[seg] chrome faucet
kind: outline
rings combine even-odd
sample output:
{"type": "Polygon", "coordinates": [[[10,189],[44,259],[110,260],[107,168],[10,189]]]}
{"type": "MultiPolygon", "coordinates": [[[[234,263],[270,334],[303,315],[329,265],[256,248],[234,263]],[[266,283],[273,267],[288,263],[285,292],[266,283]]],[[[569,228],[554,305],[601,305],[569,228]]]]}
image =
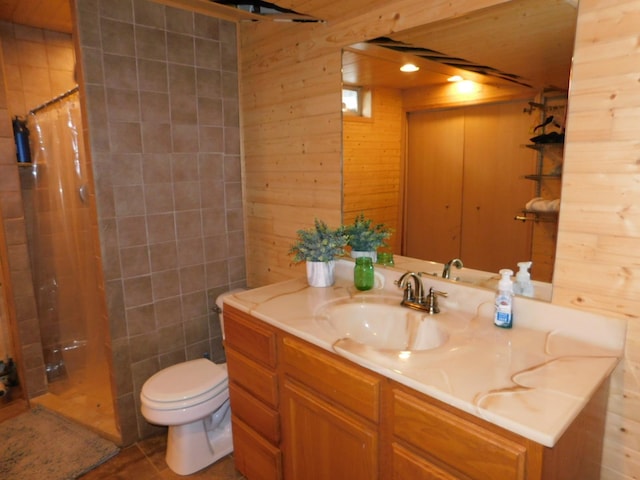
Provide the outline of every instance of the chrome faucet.
{"type": "Polygon", "coordinates": [[[436,291],[432,286],[425,296],[424,288],[420,274],[415,272],[406,272],[394,283],[404,291],[403,298],[400,305],[417,310],[424,311],[430,314],[435,314],[440,312],[437,302],[437,296],[448,296],[445,292],[436,291]],[[413,279],[413,287],[410,280],[413,279]]]}
{"type": "Polygon", "coordinates": [[[446,263],[444,266],[442,274],[442,278],[449,279],[450,277],[450,271],[452,266],[457,267],[455,268],[459,269],[463,268],[463,262],[458,258],[454,258],[446,263]]]}

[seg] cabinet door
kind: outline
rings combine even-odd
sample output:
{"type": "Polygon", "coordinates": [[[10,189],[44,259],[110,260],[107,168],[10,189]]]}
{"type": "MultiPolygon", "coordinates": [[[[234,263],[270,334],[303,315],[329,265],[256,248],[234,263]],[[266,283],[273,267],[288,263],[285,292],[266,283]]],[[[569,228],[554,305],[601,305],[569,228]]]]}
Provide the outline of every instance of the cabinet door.
{"type": "Polygon", "coordinates": [[[285,474],[286,478],[310,480],[369,480],[378,478],[378,436],[375,429],[354,417],[316,397],[314,393],[303,386],[290,380],[285,380],[282,395],[282,404],[285,474]]]}

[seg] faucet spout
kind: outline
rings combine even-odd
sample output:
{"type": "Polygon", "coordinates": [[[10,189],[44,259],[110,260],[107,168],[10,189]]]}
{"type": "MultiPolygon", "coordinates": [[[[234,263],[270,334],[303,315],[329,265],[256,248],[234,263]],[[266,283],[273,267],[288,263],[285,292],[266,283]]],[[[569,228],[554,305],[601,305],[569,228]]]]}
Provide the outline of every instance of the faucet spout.
{"type": "Polygon", "coordinates": [[[401,305],[413,309],[427,312],[429,314],[437,314],[440,310],[437,303],[437,296],[448,296],[445,292],[438,291],[431,287],[426,295],[425,288],[419,273],[407,271],[394,283],[404,291],[403,298],[401,305]],[[413,287],[411,280],[413,278],[413,287]]]}
{"type": "Polygon", "coordinates": [[[455,268],[459,269],[463,268],[463,262],[458,258],[454,258],[446,263],[444,266],[442,274],[442,278],[449,279],[450,277],[450,271],[452,266],[457,267],[455,268]]]}
{"type": "Polygon", "coordinates": [[[419,303],[423,301],[424,297],[424,288],[419,274],[414,272],[406,272],[398,279],[396,283],[398,287],[404,290],[404,295],[403,302],[414,302],[419,303]],[[410,280],[413,279],[413,289],[410,280]]]}

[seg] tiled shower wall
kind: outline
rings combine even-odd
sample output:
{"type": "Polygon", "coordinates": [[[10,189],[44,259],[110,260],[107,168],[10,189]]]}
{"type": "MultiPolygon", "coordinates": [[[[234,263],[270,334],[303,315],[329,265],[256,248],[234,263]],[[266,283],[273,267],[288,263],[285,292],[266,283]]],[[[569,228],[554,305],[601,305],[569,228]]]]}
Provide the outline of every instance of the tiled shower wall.
{"type": "Polygon", "coordinates": [[[10,282],[13,295],[8,299],[14,310],[20,349],[25,384],[30,399],[47,391],[42,350],[29,259],[23,205],[18,173],[29,174],[26,170],[20,172],[17,166],[10,119],[16,115],[24,117],[29,110],[74,86],[74,53],[70,35],[17,25],[7,22],[0,22],[0,39],[2,47],[2,61],[0,95],[2,99],[0,113],[0,205],[5,233],[10,282]]]}
{"type": "Polygon", "coordinates": [[[178,362],[208,355],[216,361],[224,360],[218,316],[211,312],[218,294],[245,285],[245,268],[240,155],[236,31],[233,23],[160,5],[146,0],[76,0],[82,73],[81,85],[86,97],[89,144],[96,186],[96,200],[114,364],[117,404],[124,444],[154,431],[139,414],[139,392],[144,381],[159,369],[178,362]]]}

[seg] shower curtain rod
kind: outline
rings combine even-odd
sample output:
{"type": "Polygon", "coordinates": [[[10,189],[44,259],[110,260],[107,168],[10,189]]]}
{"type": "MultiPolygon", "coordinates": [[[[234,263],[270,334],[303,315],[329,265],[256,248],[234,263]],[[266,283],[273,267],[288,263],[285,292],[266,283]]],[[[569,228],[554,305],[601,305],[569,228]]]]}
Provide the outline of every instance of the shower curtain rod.
{"type": "Polygon", "coordinates": [[[28,112],[30,115],[34,114],[43,109],[55,103],[60,101],[78,91],[80,87],[76,86],[75,87],[63,93],[44,103],[36,107],[28,112]]]}

